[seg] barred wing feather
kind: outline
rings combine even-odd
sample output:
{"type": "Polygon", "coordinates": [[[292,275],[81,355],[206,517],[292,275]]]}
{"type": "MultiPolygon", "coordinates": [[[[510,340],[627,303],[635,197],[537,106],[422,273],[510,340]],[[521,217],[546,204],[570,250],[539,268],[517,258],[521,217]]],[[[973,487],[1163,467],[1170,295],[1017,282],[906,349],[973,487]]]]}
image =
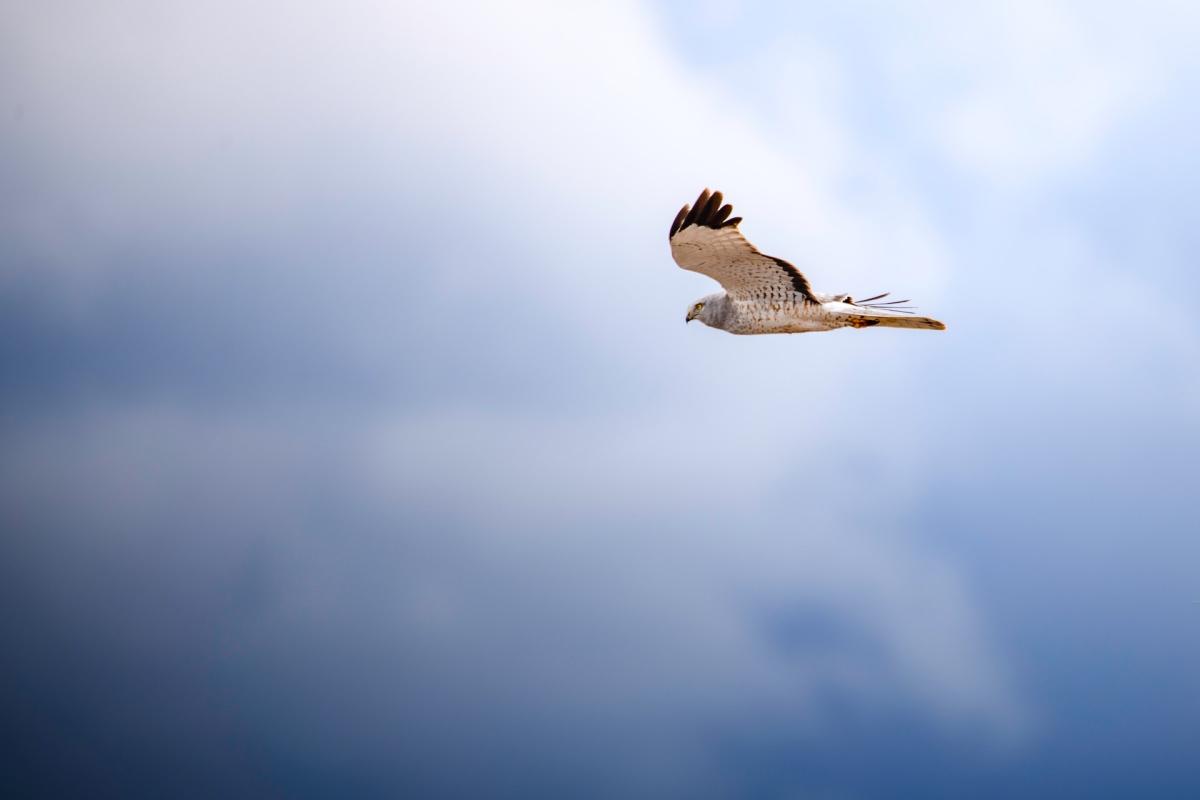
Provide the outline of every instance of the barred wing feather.
{"type": "Polygon", "coordinates": [[[670,242],[673,259],[682,268],[704,274],[718,281],[730,296],[750,298],[778,297],[793,293],[800,294],[806,302],[818,303],[805,276],[787,261],[761,253],[737,230],[741,217],[729,218],[733,207],[723,204],[721,192],[710,193],[706,188],[692,206],[685,205],[677,215],[671,227],[670,242]]]}

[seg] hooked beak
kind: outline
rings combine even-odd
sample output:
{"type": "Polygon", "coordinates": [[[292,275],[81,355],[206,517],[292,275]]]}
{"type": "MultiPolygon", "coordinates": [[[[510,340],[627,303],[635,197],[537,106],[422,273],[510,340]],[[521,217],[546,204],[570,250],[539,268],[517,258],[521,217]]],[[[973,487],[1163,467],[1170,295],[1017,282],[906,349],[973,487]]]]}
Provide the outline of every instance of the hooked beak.
{"type": "Polygon", "coordinates": [[[690,323],[696,316],[694,311],[689,310],[685,319],[685,323],[690,323]]]}

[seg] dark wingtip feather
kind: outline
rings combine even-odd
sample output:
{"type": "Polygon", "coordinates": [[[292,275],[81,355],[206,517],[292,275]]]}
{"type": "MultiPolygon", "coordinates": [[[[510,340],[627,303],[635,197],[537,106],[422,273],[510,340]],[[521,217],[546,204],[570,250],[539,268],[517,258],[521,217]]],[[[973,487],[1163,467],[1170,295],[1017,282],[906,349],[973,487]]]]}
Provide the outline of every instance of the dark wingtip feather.
{"type": "Polygon", "coordinates": [[[691,210],[687,215],[681,227],[686,228],[696,223],[700,215],[708,201],[710,196],[710,192],[706,187],[698,197],[691,210]]]}
{"type": "Polygon", "coordinates": [[[906,305],[912,301],[907,299],[879,302],[883,297],[887,297],[891,294],[886,292],[869,298],[858,300],[849,297],[844,301],[860,307],[894,311],[906,314],[912,314],[915,306],[906,305]]]}
{"type": "Polygon", "coordinates": [[[728,218],[733,210],[731,205],[723,203],[723,195],[720,191],[712,192],[706,188],[701,193],[694,204],[683,207],[672,224],[670,237],[692,225],[697,225],[717,229],[738,225],[742,221],[741,217],[728,218]]]}
{"type": "Polygon", "coordinates": [[[722,205],[722,194],[718,191],[712,194],[697,217],[697,224],[709,227],[713,227],[712,220],[717,210],[722,205]]]}
{"type": "Polygon", "coordinates": [[[690,208],[686,203],[677,214],[670,228],[669,238],[674,236],[679,231],[686,216],[690,212],[690,208]]]}

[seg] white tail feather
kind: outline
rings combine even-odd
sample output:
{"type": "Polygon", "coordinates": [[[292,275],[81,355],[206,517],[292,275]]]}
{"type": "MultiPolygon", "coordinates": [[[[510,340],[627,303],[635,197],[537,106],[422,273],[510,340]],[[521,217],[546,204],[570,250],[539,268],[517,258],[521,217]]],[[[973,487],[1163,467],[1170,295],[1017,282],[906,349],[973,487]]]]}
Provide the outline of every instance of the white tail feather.
{"type": "Polygon", "coordinates": [[[916,316],[912,312],[901,309],[890,309],[868,304],[864,305],[856,303],[840,301],[823,302],[823,308],[835,318],[843,320],[849,326],[859,328],[878,326],[901,328],[937,330],[944,330],[945,326],[942,322],[928,317],[916,316]]]}
{"type": "Polygon", "coordinates": [[[945,330],[945,325],[941,322],[932,318],[916,316],[902,316],[882,315],[875,313],[869,314],[858,314],[846,315],[851,321],[851,325],[855,327],[881,326],[886,327],[918,329],[945,330]]]}
{"type": "Polygon", "coordinates": [[[945,325],[941,322],[931,318],[919,316],[904,311],[864,306],[842,302],[824,303],[825,308],[838,318],[842,319],[851,327],[860,328],[877,326],[901,328],[939,330],[945,330],[945,325]]]}

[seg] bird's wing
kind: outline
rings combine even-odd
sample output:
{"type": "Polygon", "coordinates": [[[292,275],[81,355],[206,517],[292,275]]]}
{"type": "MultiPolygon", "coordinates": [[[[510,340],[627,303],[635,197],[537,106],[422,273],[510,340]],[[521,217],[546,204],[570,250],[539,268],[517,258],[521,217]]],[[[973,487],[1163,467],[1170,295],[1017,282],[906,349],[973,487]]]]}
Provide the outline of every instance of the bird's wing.
{"type": "Polygon", "coordinates": [[[729,218],[733,207],[722,204],[722,194],[704,189],[693,206],[685,205],[677,215],[670,229],[669,239],[673,258],[681,268],[704,274],[718,281],[731,296],[768,297],[798,293],[808,302],[818,302],[803,274],[787,261],[763,254],[744,238],[737,227],[741,217],[729,218]]]}

